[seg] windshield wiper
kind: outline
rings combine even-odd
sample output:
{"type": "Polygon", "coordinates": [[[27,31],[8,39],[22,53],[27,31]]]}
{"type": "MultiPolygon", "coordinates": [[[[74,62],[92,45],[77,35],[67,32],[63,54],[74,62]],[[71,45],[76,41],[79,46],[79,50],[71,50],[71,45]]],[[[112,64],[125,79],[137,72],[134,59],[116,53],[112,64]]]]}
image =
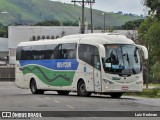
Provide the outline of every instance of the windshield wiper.
{"type": "Polygon", "coordinates": [[[127,59],[126,59],[128,63],[129,69],[130,67],[130,62],[128,52],[126,50],[126,54],[123,54],[123,56],[127,56],[127,59]]]}
{"type": "MultiPolygon", "coordinates": [[[[128,57],[126,59],[128,63],[128,70],[129,72],[128,73],[133,73],[131,72],[135,73],[133,69],[131,70],[130,71],[131,67],[130,64],[130,60],[127,50],[125,54],[122,55],[128,57]]],[[[125,67],[125,66],[124,65],[124,67],[125,67]]],[[[129,74],[129,75],[130,75],[131,74],[129,74]]]]}
{"type": "Polygon", "coordinates": [[[138,62],[137,53],[136,55],[138,48],[136,47],[134,51],[134,58],[136,63],[138,63],[138,62]]]}

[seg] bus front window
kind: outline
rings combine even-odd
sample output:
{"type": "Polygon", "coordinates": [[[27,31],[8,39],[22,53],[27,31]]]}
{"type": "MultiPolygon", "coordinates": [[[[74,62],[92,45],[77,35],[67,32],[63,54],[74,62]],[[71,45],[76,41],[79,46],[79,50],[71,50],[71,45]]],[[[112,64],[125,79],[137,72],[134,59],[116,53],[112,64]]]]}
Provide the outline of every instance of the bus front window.
{"type": "Polygon", "coordinates": [[[137,74],[141,72],[141,67],[139,53],[138,48],[134,45],[104,45],[106,50],[106,57],[107,58],[103,59],[104,69],[106,73],[116,74],[123,75],[128,75],[137,74]]]}

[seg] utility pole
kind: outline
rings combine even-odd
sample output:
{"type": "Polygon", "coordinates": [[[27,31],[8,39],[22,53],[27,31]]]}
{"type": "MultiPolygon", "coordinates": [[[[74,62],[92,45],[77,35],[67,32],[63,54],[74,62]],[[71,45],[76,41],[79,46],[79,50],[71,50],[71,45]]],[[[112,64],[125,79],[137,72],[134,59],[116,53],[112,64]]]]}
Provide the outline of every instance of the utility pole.
{"type": "MultiPolygon", "coordinates": [[[[88,3],[89,4],[90,3],[91,4],[91,3],[95,3],[95,0],[72,0],[71,2],[74,2],[74,5],[76,2],[80,3],[82,5],[82,21],[81,21],[81,34],[84,34],[85,33],[85,19],[84,19],[84,7],[85,7],[85,5],[88,3]]],[[[93,26],[92,29],[93,29],[93,26]]],[[[91,23],[91,24],[93,24],[91,23]]],[[[92,26],[92,25],[91,25],[92,26]]]]}
{"type": "Polygon", "coordinates": [[[91,21],[91,33],[93,33],[93,24],[92,11],[92,5],[91,0],[90,1],[90,9],[91,21]]]}
{"type": "Polygon", "coordinates": [[[106,30],[105,25],[105,13],[103,13],[104,17],[104,34],[105,32],[105,28],[106,30]]]}
{"type": "Polygon", "coordinates": [[[82,2],[82,18],[81,29],[81,33],[84,34],[85,30],[85,26],[84,13],[84,8],[85,4],[84,6],[84,0],[82,2]]]}
{"type": "Polygon", "coordinates": [[[148,53],[147,67],[147,74],[146,85],[146,89],[148,89],[149,79],[150,67],[149,69],[150,65],[150,47],[148,42],[148,51],[149,55],[148,53]]]}
{"type": "Polygon", "coordinates": [[[104,13],[98,14],[97,15],[103,16],[103,20],[104,18],[103,23],[103,31],[105,34],[106,28],[106,15],[110,15],[108,14],[107,14],[103,12],[104,13]]]}

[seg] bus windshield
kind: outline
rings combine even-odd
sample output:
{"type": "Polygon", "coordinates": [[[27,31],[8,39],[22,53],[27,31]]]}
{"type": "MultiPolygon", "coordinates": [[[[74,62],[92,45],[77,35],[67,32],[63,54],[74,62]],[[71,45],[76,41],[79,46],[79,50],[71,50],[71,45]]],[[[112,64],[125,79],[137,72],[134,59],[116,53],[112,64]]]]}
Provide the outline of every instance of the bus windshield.
{"type": "Polygon", "coordinates": [[[106,57],[107,58],[103,59],[103,63],[104,69],[106,73],[116,74],[123,75],[129,75],[136,74],[140,73],[142,68],[141,67],[140,58],[138,48],[134,45],[104,45],[105,47],[106,53],[106,57]]]}

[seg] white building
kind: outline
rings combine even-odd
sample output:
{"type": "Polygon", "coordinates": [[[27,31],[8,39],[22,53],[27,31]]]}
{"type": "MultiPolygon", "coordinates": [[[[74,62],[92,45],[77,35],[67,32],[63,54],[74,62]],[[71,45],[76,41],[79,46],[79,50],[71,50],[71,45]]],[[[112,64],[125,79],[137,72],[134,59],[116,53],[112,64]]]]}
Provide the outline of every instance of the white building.
{"type": "Polygon", "coordinates": [[[0,38],[0,65],[6,64],[6,60],[9,52],[8,45],[8,38],[0,38]]]}
{"type": "Polygon", "coordinates": [[[9,52],[8,45],[8,38],[0,38],[0,57],[6,57],[7,54],[8,56],[8,50],[9,52]]]}
{"type": "Polygon", "coordinates": [[[80,32],[79,26],[74,27],[68,26],[9,26],[8,36],[9,36],[8,46],[9,50],[9,64],[15,64],[16,56],[16,49],[17,45],[21,42],[29,41],[33,41],[41,39],[55,39],[66,35],[77,34],[80,32]]]}

